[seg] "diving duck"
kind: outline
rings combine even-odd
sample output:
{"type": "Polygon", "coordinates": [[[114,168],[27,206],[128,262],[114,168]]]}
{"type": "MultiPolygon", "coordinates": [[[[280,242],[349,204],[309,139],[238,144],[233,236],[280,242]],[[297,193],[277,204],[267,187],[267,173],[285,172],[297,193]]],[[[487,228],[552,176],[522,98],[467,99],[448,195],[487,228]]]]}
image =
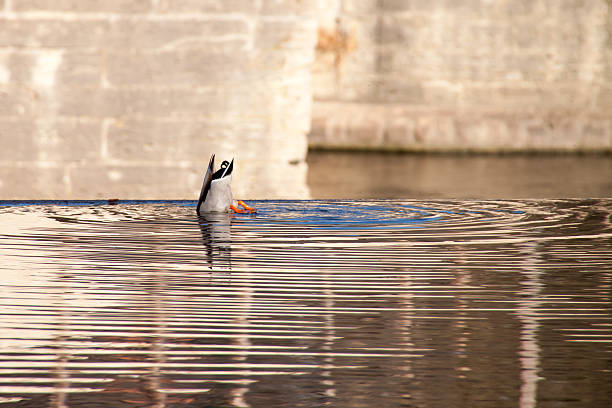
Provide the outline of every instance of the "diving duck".
{"type": "Polygon", "coordinates": [[[207,171],[205,175],[201,191],[196,210],[198,215],[202,213],[217,212],[228,212],[233,211],[237,213],[253,213],[257,211],[242,201],[234,201],[231,190],[231,181],[233,166],[233,162],[223,161],[220,169],[214,172],[214,163],[215,155],[213,154],[210,159],[207,171]]]}

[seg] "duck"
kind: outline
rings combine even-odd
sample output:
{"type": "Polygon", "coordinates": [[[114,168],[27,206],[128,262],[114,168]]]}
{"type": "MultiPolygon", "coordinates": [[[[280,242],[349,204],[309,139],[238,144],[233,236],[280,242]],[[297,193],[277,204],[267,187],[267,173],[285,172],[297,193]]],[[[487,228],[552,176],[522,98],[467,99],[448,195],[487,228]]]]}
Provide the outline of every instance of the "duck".
{"type": "Polygon", "coordinates": [[[234,201],[231,189],[231,182],[234,159],[232,158],[231,162],[223,161],[220,168],[214,172],[214,165],[215,155],[212,153],[204,179],[196,210],[199,216],[205,213],[224,212],[245,213],[255,213],[256,209],[239,200],[234,201]]]}

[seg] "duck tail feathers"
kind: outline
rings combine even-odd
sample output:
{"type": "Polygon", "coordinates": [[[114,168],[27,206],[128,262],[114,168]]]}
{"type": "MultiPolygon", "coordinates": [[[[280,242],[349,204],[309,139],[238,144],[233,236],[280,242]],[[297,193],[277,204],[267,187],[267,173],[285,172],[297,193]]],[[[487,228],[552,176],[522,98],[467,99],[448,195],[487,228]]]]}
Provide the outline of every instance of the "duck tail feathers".
{"type": "Polygon", "coordinates": [[[210,159],[206,173],[204,178],[202,187],[198,202],[196,209],[197,214],[200,215],[200,209],[201,205],[205,200],[210,188],[213,176],[214,162],[215,155],[212,154],[210,159]]]}

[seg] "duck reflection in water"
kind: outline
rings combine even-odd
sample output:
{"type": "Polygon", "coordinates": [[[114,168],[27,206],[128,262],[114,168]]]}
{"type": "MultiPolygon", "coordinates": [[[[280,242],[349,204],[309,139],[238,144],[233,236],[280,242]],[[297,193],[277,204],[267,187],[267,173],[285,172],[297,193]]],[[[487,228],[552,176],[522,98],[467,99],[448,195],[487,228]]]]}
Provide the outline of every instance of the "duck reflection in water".
{"type": "Polygon", "coordinates": [[[199,214],[199,222],[204,244],[206,251],[209,269],[217,271],[231,271],[232,262],[231,253],[231,235],[230,214],[226,212],[210,212],[199,214]]]}

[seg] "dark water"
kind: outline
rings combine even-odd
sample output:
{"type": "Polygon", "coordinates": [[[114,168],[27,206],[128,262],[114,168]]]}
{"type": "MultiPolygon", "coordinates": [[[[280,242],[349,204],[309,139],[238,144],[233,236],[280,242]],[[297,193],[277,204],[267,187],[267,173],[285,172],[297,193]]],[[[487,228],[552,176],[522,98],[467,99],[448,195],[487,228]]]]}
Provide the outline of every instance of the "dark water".
{"type": "Polygon", "coordinates": [[[521,199],[526,198],[547,199],[563,197],[581,198],[602,197],[612,197],[612,155],[566,155],[540,154],[482,155],[454,154],[386,154],[367,152],[333,152],[311,151],[308,155],[308,184],[312,197],[320,199],[333,198],[387,198],[440,199],[521,199]]]}
{"type": "Polygon", "coordinates": [[[65,203],[0,203],[0,407],[511,407],[612,407],[612,200],[602,200],[477,201],[260,201],[257,215],[221,215],[197,220],[193,202],[65,203]]]}

